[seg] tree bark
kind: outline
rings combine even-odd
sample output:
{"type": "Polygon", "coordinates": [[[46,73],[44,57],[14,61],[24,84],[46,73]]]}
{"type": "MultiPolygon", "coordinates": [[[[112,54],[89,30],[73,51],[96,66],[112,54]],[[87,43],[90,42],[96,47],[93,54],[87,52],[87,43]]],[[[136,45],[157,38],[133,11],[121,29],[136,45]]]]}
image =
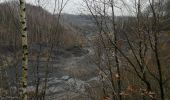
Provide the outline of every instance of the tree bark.
{"type": "Polygon", "coordinates": [[[21,79],[22,83],[22,94],[21,96],[22,100],[26,100],[28,99],[27,92],[27,85],[28,69],[28,41],[27,37],[28,38],[27,34],[27,30],[26,17],[26,7],[25,0],[20,0],[20,23],[21,27],[20,28],[22,39],[22,81],[21,79]]]}

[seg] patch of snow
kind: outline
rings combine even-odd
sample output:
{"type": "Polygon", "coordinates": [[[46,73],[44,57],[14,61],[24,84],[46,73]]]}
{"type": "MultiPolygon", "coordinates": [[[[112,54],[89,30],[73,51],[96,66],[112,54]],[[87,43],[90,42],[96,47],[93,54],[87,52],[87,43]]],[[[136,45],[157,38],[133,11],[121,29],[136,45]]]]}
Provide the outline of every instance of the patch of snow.
{"type": "Polygon", "coordinates": [[[70,76],[62,76],[61,79],[63,80],[67,80],[71,78],[70,76]]]}
{"type": "Polygon", "coordinates": [[[101,79],[98,77],[92,77],[94,78],[90,78],[87,82],[95,81],[99,81],[101,79]]]}

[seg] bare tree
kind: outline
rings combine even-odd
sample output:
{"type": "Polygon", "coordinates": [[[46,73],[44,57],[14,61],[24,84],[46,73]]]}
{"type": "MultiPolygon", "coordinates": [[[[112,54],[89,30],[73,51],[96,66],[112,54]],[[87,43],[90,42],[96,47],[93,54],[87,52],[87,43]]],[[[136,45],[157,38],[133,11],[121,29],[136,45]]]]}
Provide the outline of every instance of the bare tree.
{"type": "MultiPolygon", "coordinates": [[[[146,94],[142,96],[144,100],[148,97],[149,97],[154,100],[156,99],[155,95],[156,89],[153,85],[155,86],[152,80],[156,80],[159,85],[160,89],[160,95],[162,100],[166,99],[165,98],[164,87],[162,83],[166,80],[163,79],[162,68],[160,58],[159,46],[160,26],[160,20],[163,16],[161,11],[163,3],[163,1],[158,1],[157,3],[157,7],[152,7],[156,4],[151,4],[155,1],[150,1],[151,10],[151,14],[149,17],[145,15],[142,11],[143,11],[144,7],[148,6],[147,4],[143,5],[141,0],[134,0],[133,5],[129,5],[132,7],[129,7],[133,12],[135,16],[127,17],[128,21],[122,21],[124,23],[120,23],[121,21],[119,20],[124,20],[122,15],[122,19],[118,20],[118,19],[115,21],[114,7],[118,7],[117,6],[112,0],[111,1],[103,0],[105,1],[91,0],[84,0],[87,8],[92,15],[98,27],[99,33],[99,38],[104,42],[101,42],[103,46],[103,48],[109,51],[113,49],[110,48],[114,48],[115,63],[117,67],[117,71],[118,75],[117,74],[118,79],[117,83],[118,87],[118,93],[116,94],[113,93],[112,95],[114,99],[114,95],[119,95],[119,99],[122,99],[121,95],[124,95],[124,89],[121,90],[121,87],[127,86],[129,84],[121,84],[120,77],[120,69],[122,69],[124,73],[125,72],[131,74],[135,77],[138,77],[136,78],[140,82],[135,84],[137,84],[139,88],[147,88],[145,89],[141,89],[141,92],[138,88],[137,90],[142,93],[146,94]],[[152,69],[150,69],[152,65],[148,65],[148,55],[153,56],[152,54],[155,54],[154,58],[149,58],[149,59],[153,60],[152,64],[157,66],[157,67],[156,71],[159,73],[153,73],[152,69]],[[124,45],[123,44],[124,48],[120,47],[120,42],[121,38],[117,39],[117,37],[122,37],[121,33],[123,33],[124,45]],[[109,30],[110,26],[106,20],[110,21],[110,16],[112,19],[112,30],[109,30]],[[128,70],[127,68],[123,69],[122,62],[127,62],[128,64],[128,70]],[[107,14],[106,15],[106,11],[108,11],[107,4],[111,4],[110,9],[111,7],[111,12],[107,12],[107,14]],[[109,32],[112,32],[114,37],[110,36],[109,32]],[[112,44],[110,45],[105,43],[108,41],[112,44]],[[126,50],[128,50],[129,54],[128,54],[126,50]],[[121,64],[119,62],[120,60],[121,64]]],[[[135,90],[133,86],[128,86],[127,90],[135,90]]],[[[111,74],[115,73],[115,71],[115,70],[110,69],[111,74]]],[[[122,3],[127,6],[124,0],[121,0],[122,3]]],[[[115,83],[113,81],[112,83],[112,87],[115,87],[115,83]]],[[[108,62],[110,62],[110,64],[109,65],[113,63],[113,60],[108,62]]],[[[126,76],[129,80],[130,80],[130,77],[126,76]]],[[[113,77],[111,75],[111,82],[113,77]]],[[[103,63],[104,61],[98,60],[103,63]]],[[[123,83],[127,83],[124,80],[123,83]]],[[[130,92],[125,91],[129,94],[130,92]]],[[[145,2],[150,2],[146,0],[145,2]]],[[[107,55],[107,52],[104,53],[107,55]]],[[[159,94],[157,94],[158,96],[159,98],[159,94]]]]}
{"type": "Polygon", "coordinates": [[[54,36],[50,36],[49,41],[48,40],[49,44],[51,44],[49,49],[48,52],[46,67],[45,78],[43,90],[43,98],[45,99],[47,88],[48,86],[47,81],[48,83],[49,71],[49,64],[51,59],[52,53],[53,50],[55,46],[55,42],[57,42],[57,44],[59,43],[59,39],[61,35],[62,31],[58,28],[60,28],[60,20],[61,14],[62,12],[69,0],[63,1],[65,0],[55,0],[55,4],[53,12],[53,17],[56,17],[55,13],[56,15],[56,8],[58,12],[57,13],[58,17],[57,15],[57,21],[56,19],[57,23],[56,28],[57,28],[55,32],[53,33],[55,33],[54,36]],[[57,8],[58,6],[58,10],[57,8]]]}

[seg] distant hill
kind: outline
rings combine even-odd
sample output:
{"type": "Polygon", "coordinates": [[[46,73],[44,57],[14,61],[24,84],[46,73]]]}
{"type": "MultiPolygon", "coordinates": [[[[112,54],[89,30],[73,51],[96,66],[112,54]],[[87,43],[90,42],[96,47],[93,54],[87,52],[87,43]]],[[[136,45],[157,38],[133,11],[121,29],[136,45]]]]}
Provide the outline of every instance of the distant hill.
{"type": "MultiPolygon", "coordinates": [[[[43,7],[39,7],[28,4],[26,4],[27,14],[27,18],[28,24],[27,22],[28,27],[29,43],[33,44],[36,43],[40,43],[45,44],[54,43],[54,44],[65,48],[69,48],[76,45],[81,45],[83,39],[83,35],[81,35],[81,32],[77,31],[77,29],[66,23],[61,22],[61,20],[58,24],[58,18],[42,8],[43,7]]],[[[8,44],[10,43],[14,44],[15,43],[19,44],[21,39],[20,40],[19,21],[19,14],[18,10],[19,6],[17,2],[8,2],[4,3],[1,3],[0,6],[0,44],[4,44],[4,43],[8,44]]]]}
{"type": "Polygon", "coordinates": [[[97,29],[97,28],[94,21],[92,16],[90,15],[78,15],[66,14],[62,14],[63,21],[69,23],[70,25],[78,30],[84,34],[87,35],[96,33],[97,29]]]}

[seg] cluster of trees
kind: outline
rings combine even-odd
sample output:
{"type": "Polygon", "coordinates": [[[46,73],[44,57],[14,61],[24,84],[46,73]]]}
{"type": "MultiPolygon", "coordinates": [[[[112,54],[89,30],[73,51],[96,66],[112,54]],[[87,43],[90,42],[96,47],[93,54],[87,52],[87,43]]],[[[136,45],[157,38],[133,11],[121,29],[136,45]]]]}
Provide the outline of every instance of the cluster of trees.
{"type": "Polygon", "coordinates": [[[84,37],[73,28],[66,24],[61,22],[61,13],[68,1],[69,0],[54,0],[55,4],[53,13],[50,13],[44,10],[41,4],[42,0],[37,0],[37,6],[26,4],[25,0],[19,0],[19,2],[14,0],[15,1],[4,2],[0,4],[0,29],[1,27],[0,34],[0,41],[1,51],[5,52],[0,58],[2,62],[0,67],[1,71],[0,74],[1,78],[0,85],[0,98],[28,100],[33,98],[38,100],[39,99],[45,99],[46,93],[48,86],[47,82],[48,82],[50,62],[52,58],[52,52],[56,47],[65,49],[74,47],[75,46],[82,46],[83,40],[84,37]],[[29,80],[28,72],[31,68],[30,67],[30,63],[32,63],[27,60],[32,60],[32,56],[35,56],[36,64],[34,72],[36,73],[36,80],[31,81],[36,81],[34,85],[36,87],[35,91],[28,91],[28,78],[29,80]],[[42,80],[40,77],[40,60],[45,52],[45,63],[46,61],[45,70],[45,79],[42,80]],[[35,50],[30,49],[35,45],[36,47],[34,48],[38,49],[35,54],[35,50]],[[11,80],[9,73],[10,74],[14,75],[11,80]],[[12,72],[9,72],[9,68],[13,70],[12,72]],[[2,50],[7,47],[6,51],[2,50]],[[45,50],[41,49],[45,46],[45,50]],[[20,68],[21,64],[22,60],[22,68],[20,68]],[[12,61],[7,61],[12,58],[12,61]],[[6,67],[4,64],[5,61],[6,67]],[[4,73],[5,71],[5,75],[3,75],[4,73]]]}
{"type": "Polygon", "coordinates": [[[167,74],[170,70],[169,66],[169,62],[168,43],[168,31],[169,29],[167,24],[169,19],[169,0],[132,0],[130,5],[125,2],[127,0],[84,0],[87,9],[92,15],[98,29],[98,34],[94,40],[94,49],[96,54],[95,59],[97,67],[98,65],[99,74],[101,78],[102,87],[99,93],[101,97],[97,96],[91,96],[94,98],[103,98],[103,100],[161,100],[165,100],[170,98],[168,94],[170,90],[169,87],[170,85],[169,80],[170,76],[167,74]],[[128,17],[122,13],[122,16],[117,17],[115,14],[115,9],[119,9],[120,12],[123,9],[128,11],[128,13],[133,15],[128,17]],[[121,7],[123,4],[123,8],[121,7]]]}

